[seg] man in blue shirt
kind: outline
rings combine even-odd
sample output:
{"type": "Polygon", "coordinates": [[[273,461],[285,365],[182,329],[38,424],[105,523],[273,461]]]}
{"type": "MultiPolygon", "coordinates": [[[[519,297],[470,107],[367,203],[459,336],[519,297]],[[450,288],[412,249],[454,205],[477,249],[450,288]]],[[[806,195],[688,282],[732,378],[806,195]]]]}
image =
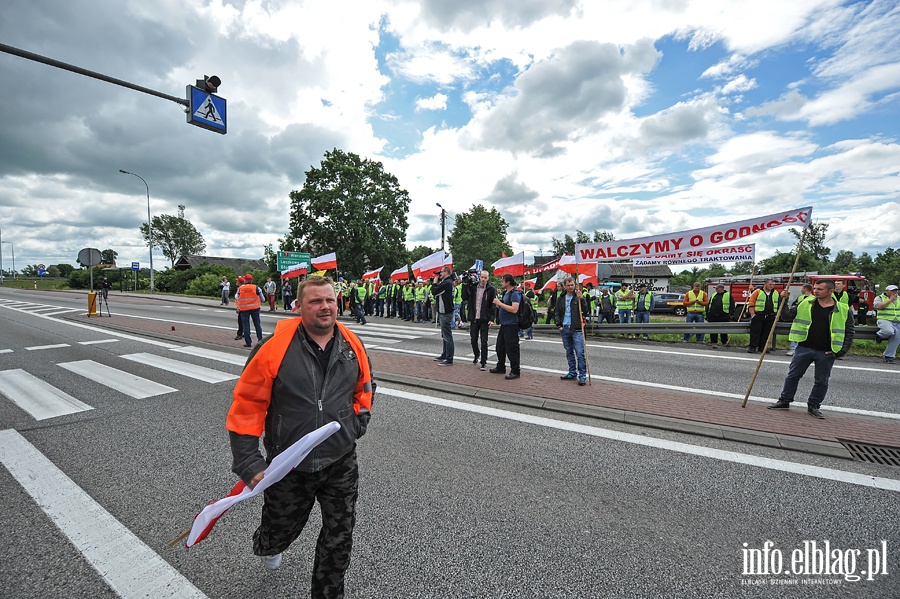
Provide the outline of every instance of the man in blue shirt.
{"type": "Polygon", "coordinates": [[[495,298],[493,303],[498,309],[499,321],[500,325],[496,345],[496,352],[498,360],[496,368],[489,369],[491,373],[506,374],[505,363],[508,354],[510,365],[510,373],[504,377],[508,380],[518,379],[520,375],[520,360],[518,330],[518,311],[519,305],[522,300],[521,294],[517,291],[515,278],[509,274],[503,274],[502,283],[504,291],[503,298],[495,298]]]}
{"type": "Polygon", "coordinates": [[[554,310],[554,320],[561,334],[568,364],[568,373],[560,378],[564,380],[573,380],[577,377],[579,386],[584,386],[586,382],[586,364],[582,318],[584,314],[588,312],[588,304],[582,293],[581,289],[577,289],[574,280],[571,276],[566,278],[564,282],[565,292],[558,300],[554,310]]]}

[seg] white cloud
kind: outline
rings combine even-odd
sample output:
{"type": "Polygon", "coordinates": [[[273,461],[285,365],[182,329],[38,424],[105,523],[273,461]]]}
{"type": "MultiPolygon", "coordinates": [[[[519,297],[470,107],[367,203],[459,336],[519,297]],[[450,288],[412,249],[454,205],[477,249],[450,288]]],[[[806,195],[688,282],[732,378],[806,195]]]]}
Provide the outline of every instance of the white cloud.
{"type": "Polygon", "coordinates": [[[421,98],[416,100],[416,110],[445,110],[447,106],[448,95],[441,93],[439,93],[430,98],[421,98]]]}

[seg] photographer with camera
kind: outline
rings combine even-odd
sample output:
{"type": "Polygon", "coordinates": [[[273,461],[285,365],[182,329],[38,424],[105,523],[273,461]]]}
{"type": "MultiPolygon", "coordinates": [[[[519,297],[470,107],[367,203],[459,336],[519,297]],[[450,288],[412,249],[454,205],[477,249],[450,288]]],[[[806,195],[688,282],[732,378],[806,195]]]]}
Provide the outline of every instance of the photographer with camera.
{"type": "Polygon", "coordinates": [[[478,278],[472,270],[464,278],[464,292],[466,299],[468,319],[470,323],[470,336],[474,357],[473,364],[481,363],[481,370],[485,372],[488,353],[488,331],[494,320],[494,311],[493,302],[496,297],[496,289],[489,284],[489,271],[483,270],[478,278]]]}
{"type": "Polygon", "coordinates": [[[439,322],[443,344],[442,354],[436,358],[439,362],[439,366],[447,366],[452,365],[454,356],[454,342],[451,329],[454,316],[453,303],[454,285],[451,275],[451,270],[449,266],[444,266],[439,272],[435,273],[431,287],[431,293],[435,301],[437,318],[439,322]]]}

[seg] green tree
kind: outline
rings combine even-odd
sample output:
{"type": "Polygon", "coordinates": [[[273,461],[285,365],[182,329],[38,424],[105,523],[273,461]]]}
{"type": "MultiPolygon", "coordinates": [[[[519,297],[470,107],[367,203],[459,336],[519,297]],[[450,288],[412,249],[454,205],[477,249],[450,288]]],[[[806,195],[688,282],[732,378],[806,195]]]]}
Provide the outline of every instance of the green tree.
{"type": "Polygon", "coordinates": [[[27,265],[21,269],[21,275],[28,277],[32,277],[37,276],[38,270],[36,263],[31,265],[27,265]]]}
{"type": "MultiPolygon", "coordinates": [[[[827,263],[831,252],[830,248],[825,246],[826,235],[829,223],[825,222],[810,222],[808,226],[808,230],[805,237],[803,251],[811,253],[817,262],[823,265],[827,263]]],[[[802,235],[802,231],[798,231],[795,227],[788,230],[799,240],[802,235]]],[[[790,272],[790,268],[788,270],[783,272],[790,272]]]]}
{"type": "Polygon", "coordinates": [[[608,242],[615,241],[615,235],[610,231],[603,231],[595,230],[593,234],[593,242],[596,243],[608,242]]]}
{"type": "Polygon", "coordinates": [[[58,269],[58,276],[63,277],[68,277],[75,269],[74,265],[68,264],[59,264],[54,266],[58,269]]]}
{"type": "Polygon", "coordinates": [[[279,241],[281,250],[307,251],[314,256],[334,251],[341,270],[357,277],[368,269],[383,266],[389,272],[404,264],[408,255],[405,245],[410,198],[407,191],[401,188],[396,177],[384,171],[383,164],[335,149],[326,153],[318,168],[312,167],[306,173],[306,181],[301,191],[291,191],[290,229],[287,236],[279,241]]]}
{"type": "Polygon", "coordinates": [[[497,209],[493,207],[489,210],[479,204],[474,204],[470,211],[457,214],[455,218],[455,225],[448,237],[448,244],[453,255],[454,265],[457,270],[468,268],[478,259],[482,259],[486,267],[493,262],[501,258],[502,254],[512,255],[512,250],[507,238],[508,224],[497,209]]]}
{"type": "Polygon", "coordinates": [[[111,249],[106,249],[101,251],[101,262],[112,266],[116,266],[116,260],[118,253],[111,249]]]}
{"type": "MultiPolygon", "coordinates": [[[[437,252],[437,248],[433,249],[423,245],[419,245],[412,249],[409,253],[408,263],[411,264],[427,256],[437,252]]],[[[398,268],[404,264],[400,264],[397,268],[398,268]]]]}
{"type": "Polygon", "coordinates": [[[575,238],[566,234],[562,240],[553,237],[551,244],[554,255],[559,256],[566,254],[574,254],[576,244],[585,243],[598,243],[614,241],[616,236],[610,231],[606,231],[594,230],[592,238],[586,233],[577,229],[575,238]]]}
{"type": "Polygon", "coordinates": [[[870,279],[879,285],[879,290],[883,291],[887,285],[896,285],[900,284],[900,251],[889,247],[887,249],[877,254],[874,261],[874,271],[870,279]]]}
{"type": "MultiPolygon", "coordinates": [[[[152,218],[153,236],[152,245],[159,248],[166,257],[170,259],[173,269],[176,260],[183,255],[198,254],[205,250],[206,244],[201,233],[195,228],[191,222],[181,216],[175,216],[163,214],[152,218]]],[[[150,243],[147,223],[142,223],[140,230],[146,243],[150,243]]]]}
{"type": "MultiPolygon", "coordinates": [[[[777,252],[774,256],[760,261],[758,265],[760,274],[764,275],[771,274],[779,274],[792,272],[796,255],[794,252],[788,253],[777,252]]],[[[811,253],[804,251],[801,255],[799,263],[797,267],[797,272],[812,271],[821,271],[822,265],[811,253]]]]}
{"type": "Polygon", "coordinates": [[[826,266],[825,271],[829,274],[844,274],[854,269],[855,265],[855,256],[853,252],[848,250],[840,250],[836,255],[834,260],[826,266]]]}

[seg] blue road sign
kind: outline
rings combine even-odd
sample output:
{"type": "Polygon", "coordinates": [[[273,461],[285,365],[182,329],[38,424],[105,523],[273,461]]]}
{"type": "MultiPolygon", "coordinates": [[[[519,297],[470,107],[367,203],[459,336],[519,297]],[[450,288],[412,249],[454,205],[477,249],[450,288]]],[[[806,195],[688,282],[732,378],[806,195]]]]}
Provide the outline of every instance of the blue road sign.
{"type": "Polygon", "coordinates": [[[44,276],[48,274],[48,271],[43,269],[41,269],[37,271],[37,274],[41,276],[44,276]]]}
{"type": "Polygon", "coordinates": [[[187,115],[187,123],[222,134],[227,133],[226,99],[220,97],[201,90],[195,86],[187,85],[187,97],[189,104],[187,115]]]}
{"type": "Polygon", "coordinates": [[[131,269],[134,271],[139,271],[140,269],[140,263],[138,262],[132,262],[131,265],[131,269]]]}
{"type": "Polygon", "coordinates": [[[480,272],[484,269],[483,262],[483,260],[479,259],[475,261],[475,269],[480,272]]]}

